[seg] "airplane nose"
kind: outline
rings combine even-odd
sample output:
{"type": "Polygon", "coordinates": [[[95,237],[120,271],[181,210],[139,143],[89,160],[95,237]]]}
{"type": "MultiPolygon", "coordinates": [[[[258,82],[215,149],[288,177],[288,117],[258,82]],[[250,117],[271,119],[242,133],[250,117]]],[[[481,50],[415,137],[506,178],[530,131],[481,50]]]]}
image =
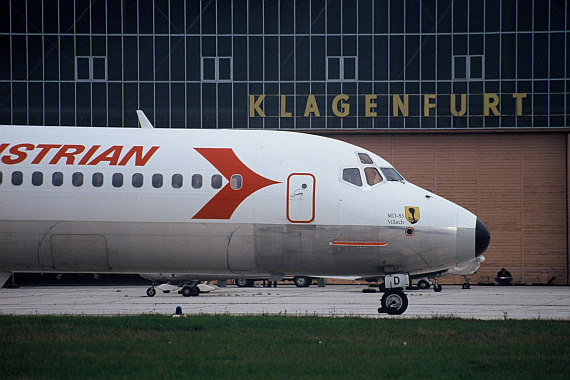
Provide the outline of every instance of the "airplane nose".
{"type": "Polygon", "coordinates": [[[490,242],[490,233],[488,229],[484,223],[477,217],[476,223],[475,244],[475,256],[478,257],[484,253],[488,247],[490,242]]]}

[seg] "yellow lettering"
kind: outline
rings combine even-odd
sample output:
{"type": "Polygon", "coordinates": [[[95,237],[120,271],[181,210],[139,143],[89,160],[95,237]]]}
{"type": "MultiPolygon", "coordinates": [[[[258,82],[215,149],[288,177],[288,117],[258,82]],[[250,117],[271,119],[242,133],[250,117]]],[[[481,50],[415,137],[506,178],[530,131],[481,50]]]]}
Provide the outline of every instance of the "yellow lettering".
{"type": "Polygon", "coordinates": [[[377,104],[373,101],[377,99],[377,95],[372,94],[370,95],[365,95],[365,117],[376,117],[378,112],[371,110],[376,108],[377,104]]]}
{"type": "Polygon", "coordinates": [[[249,114],[250,118],[256,117],[255,116],[256,111],[258,115],[262,117],[266,117],[265,113],[263,111],[260,106],[266,95],[264,94],[263,94],[259,96],[257,100],[255,100],[255,95],[249,95],[249,114]]]}
{"type": "Polygon", "coordinates": [[[316,117],[320,117],[320,112],[318,106],[316,102],[315,95],[313,94],[309,94],[307,99],[306,106],[304,114],[304,117],[308,117],[310,113],[313,113],[316,117]]]}
{"type": "Polygon", "coordinates": [[[408,94],[404,94],[404,99],[403,103],[399,95],[395,94],[393,94],[393,116],[398,116],[398,111],[400,111],[401,112],[403,116],[407,117],[409,114],[409,98],[408,94]]]}
{"type": "Polygon", "coordinates": [[[345,94],[340,94],[334,97],[332,104],[332,110],[335,116],[340,117],[344,117],[348,116],[350,108],[350,105],[347,103],[341,103],[342,113],[338,108],[338,104],[341,100],[346,101],[350,98],[345,94]]]}
{"type": "Polygon", "coordinates": [[[485,93],[484,96],[484,116],[490,116],[489,110],[492,110],[494,116],[500,116],[500,114],[497,108],[497,107],[499,103],[499,98],[497,94],[491,93],[485,93]]]}
{"type": "Polygon", "coordinates": [[[435,103],[431,103],[430,100],[434,100],[436,99],[436,95],[434,94],[425,94],[424,97],[424,116],[430,116],[430,109],[434,109],[436,108],[436,104],[435,103]]]}
{"type": "Polygon", "coordinates": [[[287,118],[292,117],[292,113],[286,111],[286,95],[281,95],[280,108],[280,117],[282,117],[287,118]]]}
{"type": "Polygon", "coordinates": [[[456,106],[456,94],[450,94],[450,111],[453,116],[459,117],[465,115],[466,111],[466,94],[461,94],[461,102],[460,111],[457,111],[456,106]]]}
{"type": "Polygon", "coordinates": [[[521,116],[522,114],[522,99],[526,98],[527,97],[527,93],[513,93],[512,95],[515,100],[516,98],[516,114],[517,116],[521,116]]]}

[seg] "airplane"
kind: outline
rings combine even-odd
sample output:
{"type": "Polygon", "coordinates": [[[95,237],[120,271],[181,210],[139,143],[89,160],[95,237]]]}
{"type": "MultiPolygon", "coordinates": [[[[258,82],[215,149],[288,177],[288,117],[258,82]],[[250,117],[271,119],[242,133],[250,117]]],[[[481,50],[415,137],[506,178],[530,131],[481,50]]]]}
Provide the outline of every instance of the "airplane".
{"type": "Polygon", "coordinates": [[[469,274],[478,268],[490,241],[490,231],[476,215],[444,198],[410,183],[388,162],[376,154],[351,144],[316,135],[274,130],[198,130],[154,128],[142,111],[137,110],[141,128],[109,128],[46,126],[0,126],[0,272],[184,273],[195,278],[194,287],[202,279],[262,278],[279,279],[288,274],[302,274],[309,277],[348,276],[384,278],[385,289],[378,313],[401,314],[407,309],[408,299],[403,290],[412,278],[425,276],[437,278],[451,270],[456,274],[469,274]]]}

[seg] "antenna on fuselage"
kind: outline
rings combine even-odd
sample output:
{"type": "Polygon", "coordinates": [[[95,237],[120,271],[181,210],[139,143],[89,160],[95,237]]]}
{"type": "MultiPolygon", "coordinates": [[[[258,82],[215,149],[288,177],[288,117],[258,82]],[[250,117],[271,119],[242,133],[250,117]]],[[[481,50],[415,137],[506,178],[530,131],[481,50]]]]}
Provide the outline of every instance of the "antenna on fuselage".
{"type": "Polygon", "coordinates": [[[155,128],[153,126],[148,119],[145,114],[142,110],[138,110],[136,111],[141,128],[146,129],[151,129],[155,128]]]}

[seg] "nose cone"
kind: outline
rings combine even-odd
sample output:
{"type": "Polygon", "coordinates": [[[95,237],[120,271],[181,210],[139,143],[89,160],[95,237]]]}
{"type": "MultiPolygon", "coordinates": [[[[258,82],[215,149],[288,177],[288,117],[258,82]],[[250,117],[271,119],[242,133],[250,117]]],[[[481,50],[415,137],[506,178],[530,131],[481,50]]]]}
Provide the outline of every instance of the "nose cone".
{"type": "Polygon", "coordinates": [[[484,223],[477,217],[476,223],[475,244],[475,256],[478,257],[484,253],[488,247],[490,242],[490,233],[488,229],[484,223]]]}

